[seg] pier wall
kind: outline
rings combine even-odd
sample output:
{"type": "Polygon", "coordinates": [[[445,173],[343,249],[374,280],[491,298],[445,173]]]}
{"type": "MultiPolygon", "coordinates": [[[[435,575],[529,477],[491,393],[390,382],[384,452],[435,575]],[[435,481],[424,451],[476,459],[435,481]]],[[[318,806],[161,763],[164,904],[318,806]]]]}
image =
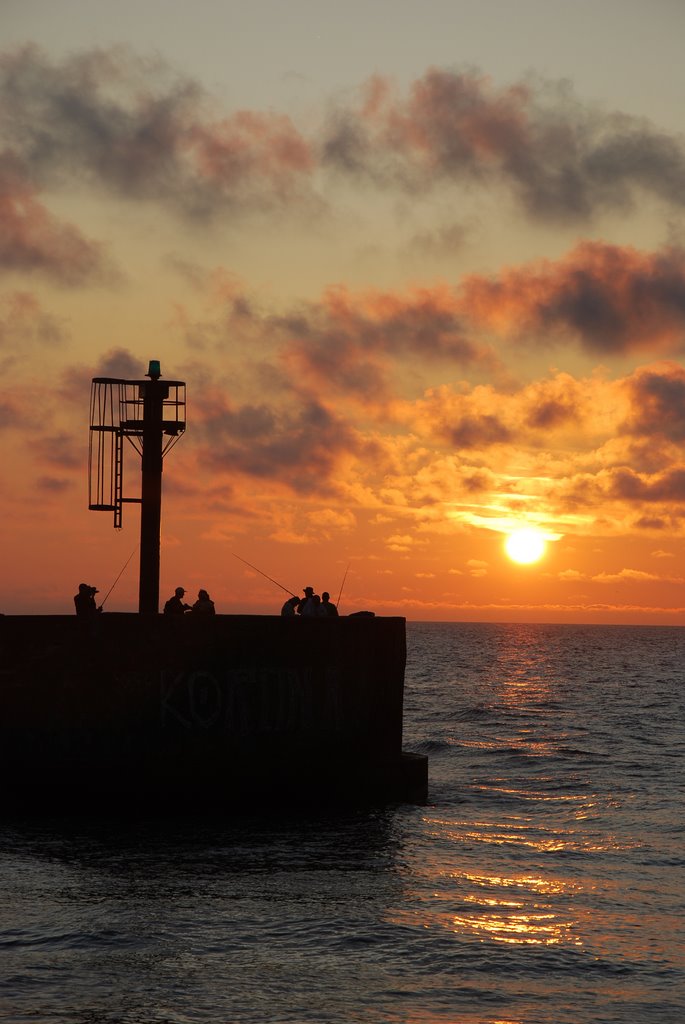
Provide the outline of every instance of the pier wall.
{"type": "Polygon", "coordinates": [[[0,616],[0,767],[4,780],[0,803],[45,802],[53,806],[77,802],[104,805],[117,801],[144,807],[296,800],[425,800],[426,760],[402,752],[402,719],[406,638],[403,618],[355,617],[320,619],[220,615],[208,618],[104,614],[87,623],[72,616],[0,616]]]}

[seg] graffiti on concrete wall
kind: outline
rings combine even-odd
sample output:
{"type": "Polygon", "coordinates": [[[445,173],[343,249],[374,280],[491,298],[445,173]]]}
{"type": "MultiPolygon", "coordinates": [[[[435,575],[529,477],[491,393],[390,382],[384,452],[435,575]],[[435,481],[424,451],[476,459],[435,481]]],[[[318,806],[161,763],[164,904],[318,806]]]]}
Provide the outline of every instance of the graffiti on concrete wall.
{"type": "Polygon", "coordinates": [[[204,669],[177,672],[164,670],[161,675],[160,710],[162,728],[182,728],[186,730],[211,730],[247,736],[262,733],[303,733],[323,729],[336,731],[342,727],[340,696],[341,673],[337,667],[330,666],[314,674],[310,669],[246,666],[217,672],[204,669]]]}

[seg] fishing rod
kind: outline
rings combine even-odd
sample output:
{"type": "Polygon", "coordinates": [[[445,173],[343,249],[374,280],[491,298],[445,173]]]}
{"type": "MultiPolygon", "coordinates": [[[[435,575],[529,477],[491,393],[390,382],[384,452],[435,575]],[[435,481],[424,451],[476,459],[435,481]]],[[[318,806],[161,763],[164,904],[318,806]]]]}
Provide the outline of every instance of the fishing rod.
{"type": "Polygon", "coordinates": [[[298,597],[298,596],[274,579],[240,556],[234,553],[231,554],[255,571],[283,590],[288,593],[293,597],[298,597]]]}
{"type": "Polygon", "coordinates": [[[350,567],[350,563],[348,563],[341,585],[336,604],[339,610],[341,596],[347,576],[350,567]]]}
{"type": "Polygon", "coordinates": [[[138,543],[129,556],[123,567],[117,576],[114,582],[108,591],[101,603],[99,608],[102,608],[128,565],[139,546],[138,543]]]}

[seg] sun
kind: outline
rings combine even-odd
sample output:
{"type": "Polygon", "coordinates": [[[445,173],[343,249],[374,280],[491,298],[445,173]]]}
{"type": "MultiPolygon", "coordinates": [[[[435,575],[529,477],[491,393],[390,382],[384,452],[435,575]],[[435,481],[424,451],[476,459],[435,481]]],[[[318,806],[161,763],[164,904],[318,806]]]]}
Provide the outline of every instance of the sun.
{"type": "Polygon", "coordinates": [[[544,554],[546,550],[546,540],[544,535],[540,530],[530,527],[515,529],[508,536],[505,542],[505,549],[508,556],[515,562],[521,564],[531,564],[539,560],[544,554]]]}

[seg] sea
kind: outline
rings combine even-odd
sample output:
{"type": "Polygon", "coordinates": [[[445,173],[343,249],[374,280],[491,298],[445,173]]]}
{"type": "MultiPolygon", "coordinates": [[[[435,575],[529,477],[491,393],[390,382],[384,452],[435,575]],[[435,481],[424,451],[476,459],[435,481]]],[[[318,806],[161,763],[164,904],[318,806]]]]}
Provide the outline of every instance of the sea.
{"type": "Polygon", "coordinates": [[[161,818],[17,817],[0,822],[0,1021],[16,1024],[238,1024],[351,1024],[676,1024],[685,1020],[685,863],[683,786],[685,757],[685,628],[441,623],[409,623],[403,747],[429,756],[429,802],[422,806],[247,810],[238,816],[161,818]]]}

